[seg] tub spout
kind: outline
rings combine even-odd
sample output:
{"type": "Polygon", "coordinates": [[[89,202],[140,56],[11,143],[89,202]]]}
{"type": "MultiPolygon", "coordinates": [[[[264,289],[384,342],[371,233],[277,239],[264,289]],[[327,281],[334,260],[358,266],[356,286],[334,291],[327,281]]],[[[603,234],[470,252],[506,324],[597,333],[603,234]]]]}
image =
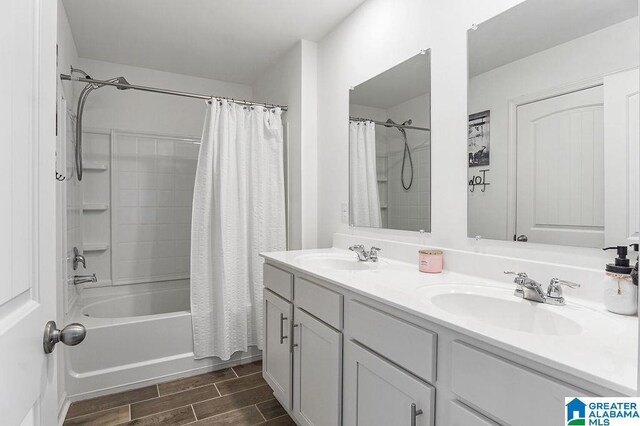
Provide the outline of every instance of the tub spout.
{"type": "Polygon", "coordinates": [[[74,275],[73,280],[74,285],[82,284],[92,282],[90,283],[95,283],[97,282],[97,278],[95,272],[94,274],[84,275],[74,275]]]}

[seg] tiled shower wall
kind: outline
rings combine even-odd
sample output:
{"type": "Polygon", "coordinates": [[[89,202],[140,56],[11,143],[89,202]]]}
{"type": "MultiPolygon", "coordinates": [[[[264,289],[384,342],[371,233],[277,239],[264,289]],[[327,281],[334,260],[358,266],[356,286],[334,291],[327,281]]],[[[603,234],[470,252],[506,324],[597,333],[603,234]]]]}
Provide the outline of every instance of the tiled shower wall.
{"type": "Polygon", "coordinates": [[[85,249],[91,269],[97,273],[100,284],[127,284],[189,278],[191,207],[199,146],[192,139],[153,135],[116,132],[87,132],[85,157],[88,168],[83,183],[85,203],[83,222],[85,249]]]}

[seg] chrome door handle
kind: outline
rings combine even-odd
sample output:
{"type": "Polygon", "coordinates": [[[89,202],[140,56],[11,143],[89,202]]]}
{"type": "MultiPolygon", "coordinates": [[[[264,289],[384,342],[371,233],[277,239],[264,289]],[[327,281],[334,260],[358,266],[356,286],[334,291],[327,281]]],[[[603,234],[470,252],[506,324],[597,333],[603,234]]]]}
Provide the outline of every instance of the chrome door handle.
{"type": "Polygon", "coordinates": [[[288,319],[288,318],[284,316],[285,315],[281,313],[280,316],[280,344],[283,344],[285,339],[289,338],[287,337],[289,336],[284,336],[284,321],[288,319]]]}
{"type": "Polygon", "coordinates": [[[520,235],[516,238],[516,241],[521,242],[528,242],[528,237],[524,234],[520,235]]]}
{"type": "Polygon", "coordinates": [[[82,324],[76,323],[69,324],[61,330],[58,330],[55,321],[50,321],[46,324],[43,339],[44,352],[47,354],[52,353],[55,346],[59,341],[69,346],[75,346],[82,342],[86,336],[86,329],[82,324]]]}
{"type": "Polygon", "coordinates": [[[411,403],[411,426],[416,426],[417,422],[417,416],[424,414],[422,409],[417,409],[417,407],[415,403],[411,403]]]}

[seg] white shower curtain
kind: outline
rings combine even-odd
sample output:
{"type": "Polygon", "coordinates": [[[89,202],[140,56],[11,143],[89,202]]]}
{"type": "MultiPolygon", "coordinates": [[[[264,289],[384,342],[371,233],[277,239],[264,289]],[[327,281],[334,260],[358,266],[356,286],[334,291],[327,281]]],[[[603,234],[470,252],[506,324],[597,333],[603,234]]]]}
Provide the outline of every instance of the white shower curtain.
{"type": "Polygon", "coordinates": [[[350,191],[351,221],[353,225],[367,227],[381,227],[381,216],[376,167],[376,153],[375,126],[374,122],[350,121],[350,128],[350,191]]]}
{"type": "Polygon", "coordinates": [[[227,361],[236,351],[247,351],[249,346],[263,347],[262,326],[263,322],[262,261],[259,257],[259,252],[286,250],[286,239],[283,145],[281,110],[244,106],[223,100],[208,105],[197,167],[193,203],[191,241],[191,306],[195,357],[200,358],[215,356],[227,361]]]}

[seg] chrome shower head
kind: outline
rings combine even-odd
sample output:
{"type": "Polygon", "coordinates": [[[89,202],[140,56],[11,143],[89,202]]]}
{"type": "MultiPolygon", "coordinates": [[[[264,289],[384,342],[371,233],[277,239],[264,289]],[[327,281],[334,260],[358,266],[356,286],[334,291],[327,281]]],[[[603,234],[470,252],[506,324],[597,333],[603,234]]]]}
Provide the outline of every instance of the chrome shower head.
{"type": "Polygon", "coordinates": [[[404,126],[411,125],[412,123],[412,119],[409,119],[407,120],[401,124],[404,126]]]}

